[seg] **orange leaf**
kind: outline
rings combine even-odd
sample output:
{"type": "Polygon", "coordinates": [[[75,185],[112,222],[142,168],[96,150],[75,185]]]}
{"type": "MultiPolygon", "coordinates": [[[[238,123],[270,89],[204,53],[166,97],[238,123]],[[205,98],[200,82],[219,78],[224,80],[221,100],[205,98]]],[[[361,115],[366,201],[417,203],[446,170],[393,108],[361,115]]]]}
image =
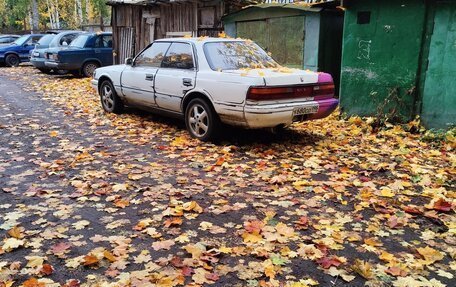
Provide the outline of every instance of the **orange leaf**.
{"type": "Polygon", "coordinates": [[[40,273],[44,275],[48,275],[47,276],[52,274],[54,270],[54,268],[49,264],[43,264],[41,268],[40,273]]]}
{"type": "Polygon", "coordinates": [[[174,218],[168,219],[166,220],[164,224],[165,227],[169,227],[173,225],[181,225],[183,221],[182,222],[182,218],[176,217],[172,217],[174,218]]]}
{"type": "Polygon", "coordinates": [[[217,166],[221,166],[225,161],[224,157],[219,157],[221,158],[218,158],[217,162],[214,164],[217,166]]]}
{"type": "Polygon", "coordinates": [[[84,260],[83,265],[85,266],[89,266],[93,265],[98,264],[99,260],[96,256],[90,255],[86,255],[84,258],[84,260]]]}
{"type": "Polygon", "coordinates": [[[110,261],[111,262],[115,262],[117,259],[116,258],[110,251],[106,250],[103,253],[104,257],[110,261]]]}
{"type": "Polygon", "coordinates": [[[119,199],[115,201],[114,204],[116,206],[120,208],[124,208],[128,206],[129,206],[130,202],[127,200],[125,200],[119,199]]]}
{"type": "Polygon", "coordinates": [[[23,283],[22,287],[23,286],[24,287],[45,287],[46,284],[38,281],[36,278],[31,278],[27,280],[23,283]]]}

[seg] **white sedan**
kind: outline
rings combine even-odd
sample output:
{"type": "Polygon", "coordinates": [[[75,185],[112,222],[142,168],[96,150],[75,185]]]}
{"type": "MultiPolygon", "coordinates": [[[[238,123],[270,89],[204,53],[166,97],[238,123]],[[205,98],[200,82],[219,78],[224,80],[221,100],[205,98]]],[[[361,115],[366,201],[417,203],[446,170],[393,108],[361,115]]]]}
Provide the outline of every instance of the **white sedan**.
{"type": "Polygon", "coordinates": [[[221,123],[252,128],[272,128],[289,125],[293,122],[324,118],[336,109],[338,102],[334,97],[334,83],[330,74],[284,68],[277,64],[268,54],[252,41],[221,38],[173,38],[154,41],[133,59],[126,59],[126,64],[98,68],[93,77],[92,84],[100,95],[102,107],[107,112],[120,113],[125,105],[146,108],[174,116],[183,117],[187,128],[192,137],[205,141],[213,138],[220,129],[221,123]]]}

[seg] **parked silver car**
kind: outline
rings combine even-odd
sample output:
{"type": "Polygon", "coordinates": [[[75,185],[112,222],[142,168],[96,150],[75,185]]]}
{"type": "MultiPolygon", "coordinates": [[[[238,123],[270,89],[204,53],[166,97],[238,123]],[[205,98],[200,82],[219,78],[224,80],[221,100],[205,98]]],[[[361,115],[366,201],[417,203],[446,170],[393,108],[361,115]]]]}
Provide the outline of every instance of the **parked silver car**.
{"type": "Polygon", "coordinates": [[[42,72],[47,73],[55,72],[61,74],[65,73],[68,71],[58,70],[54,70],[50,68],[45,65],[45,54],[48,48],[64,48],[69,46],[70,44],[82,31],[65,31],[58,34],[49,34],[44,36],[38,43],[34,50],[31,50],[30,61],[34,67],[38,69],[42,72]]]}

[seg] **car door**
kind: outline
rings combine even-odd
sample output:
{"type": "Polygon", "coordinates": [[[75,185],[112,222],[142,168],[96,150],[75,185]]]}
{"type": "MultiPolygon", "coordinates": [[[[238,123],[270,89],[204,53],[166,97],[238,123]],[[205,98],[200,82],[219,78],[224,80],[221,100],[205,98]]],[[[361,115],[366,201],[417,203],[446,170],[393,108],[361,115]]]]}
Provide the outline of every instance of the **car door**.
{"type": "Polygon", "coordinates": [[[30,51],[33,50],[36,44],[39,40],[42,37],[40,36],[30,36],[28,40],[20,47],[19,54],[20,58],[24,59],[28,59],[29,57],[30,51]]]}
{"type": "Polygon", "coordinates": [[[101,35],[96,39],[95,46],[95,52],[98,58],[102,64],[102,66],[112,65],[113,61],[112,48],[112,35],[101,35]]]}
{"type": "Polygon", "coordinates": [[[163,109],[177,112],[181,112],[181,104],[183,97],[187,91],[193,89],[195,85],[196,75],[196,68],[194,58],[192,45],[188,43],[173,42],[167,52],[163,60],[160,68],[157,72],[155,79],[155,96],[157,105],[163,109]]]}
{"type": "Polygon", "coordinates": [[[154,80],[158,69],[170,45],[170,42],[155,42],[140,53],[134,60],[132,65],[126,67],[123,72],[121,78],[122,93],[126,97],[128,101],[138,105],[143,105],[151,107],[155,107],[156,105],[154,93],[154,80]]]}

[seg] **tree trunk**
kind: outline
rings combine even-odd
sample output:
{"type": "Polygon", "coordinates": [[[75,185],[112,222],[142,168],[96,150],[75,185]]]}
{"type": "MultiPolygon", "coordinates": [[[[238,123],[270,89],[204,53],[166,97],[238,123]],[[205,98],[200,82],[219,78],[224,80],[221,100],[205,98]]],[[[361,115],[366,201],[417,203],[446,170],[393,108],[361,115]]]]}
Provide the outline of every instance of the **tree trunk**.
{"type": "Polygon", "coordinates": [[[59,9],[58,0],[56,0],[56,3],[54,5],[55,15],[54,17],[56,25],[56,29],[60,29],[60,20],[59,9]]]}
{"type": "Polygon", "coordinates": [[[75,2],[77,6],[77,12],[79,23],[78,21],[79,26],[81,26],[83,22],[83,17],[82,4],[82,0],[76,0],[76,2],[75,2]]]}
{"type": "Polygon", "coordinates": [[[37,33],[39,30],[39,16],[38,5],[37,0],[32,0],[31,6],[32,10],[32,21],[31,25],[32,33],[37,33]]]}

